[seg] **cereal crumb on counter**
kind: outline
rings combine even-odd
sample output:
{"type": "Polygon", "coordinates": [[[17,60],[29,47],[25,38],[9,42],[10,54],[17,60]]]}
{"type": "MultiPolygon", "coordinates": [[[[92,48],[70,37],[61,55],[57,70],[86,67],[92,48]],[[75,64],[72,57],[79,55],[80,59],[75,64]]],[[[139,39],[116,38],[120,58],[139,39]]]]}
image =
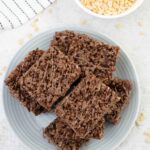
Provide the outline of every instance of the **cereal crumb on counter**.
{"type": "Polygon", "coordinates": [[[17,43],[20,45],[22,45],[24,42],[24,40],[22,39],[18,39],[17,43]]]}
{"type": "Polygon", "coordinates": [[[139,32],[139,35],[143,37],[145,34],[144,32],[139,32]]]}
{"type": "Polygon", "coordinates": [[[33,28],[37,26],[36,22],[32,22],[31,25],[33,28]]]}
{"type": "Polygon", "coordinates": [[[39,30],[38,24],[36,23],[40,20],[38,18],[34,20],[31,24],[32,27],[35,32],[38,32],[39,30]]]}
{"type": "Polygon", "coordinates": [[[39,27],[34,27],[34,31],[37,32],[39,31],[39,27]]]}
{"type": "Polygon", "coordinates": [[[88,23],[86,19],[81,19],[80,22],[81,25],[86,25],[88,23]]]}
{"type": "Polygon", "coordinates": [[[145,136],[150,137],[150,131],[145,131],[144,134],[145,136]]]}
{"type": "Polygon", "coordinates": [[[145,140],[146,143],[150,143],[150,137],[145,140]]]}
{"type": "Polygon", "coordinates": [[[31,21],[31,25],[33,28],[37,27],[37,24],[39,20],[37,17],[35,20],[34,19],[32,23],[31,21]]]}
{"type": "Polygon", "coordinates": [[[50,14],[52,13],[52,9],[50,8],[48,11],[49,15],[50,14]]]}
{"type": "Polygon", "coordinates": [[[135,123],[136,126],[140,126],[143,122],[145,118],[145,116],[143,112],[141,112],[138,117],[135,123]]]}
{"type": "Polygon", "coordinates": [[[143,27],[144,26],[144,22],[143,21],[139,21],[138,24],[139,27],[143,27]]]}
{"type": "Polygon", "coordinates": [[[39,20],[37,17],[34,21],[34,22],[38,22],[39,20]]]}
{"type": "Polygon", "coordinates": [[[27,33],[27,37],[30,39],[31,39],[33,35],[31,34],[33,33],[29,33],[28,35],[27,33]]]}
{"type": "Polygon", "coordinates": [[[7,67],[5,65],[2,70],[5,71],[7,70],[7,67]]]}
{"type": "Polygon", "coordinates": [[[122,23],[118,23],[114,26],[118,29],[123,29],[124,28],[124,24],[122,23]]]}

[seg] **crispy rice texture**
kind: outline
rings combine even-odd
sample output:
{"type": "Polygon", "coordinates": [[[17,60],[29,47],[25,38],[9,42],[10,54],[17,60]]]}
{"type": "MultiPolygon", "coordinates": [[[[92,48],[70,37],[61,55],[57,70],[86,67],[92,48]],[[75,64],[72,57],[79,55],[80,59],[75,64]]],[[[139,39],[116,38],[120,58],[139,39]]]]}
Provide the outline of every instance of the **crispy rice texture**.
{"type": "Polygon", "coordinates": [[[106,115],[106,117],[107,121],[108,121],[115,124],[118,123],[121,117],[122,113],[124,109],[129,103],[130,96],[131,94],[132,86],[131,81],[127,80],[125,80],[117,78],[113,78],[113,79],[108,81],[107,85],[118,94],[119,97],[121,98],[120,101],[117,102],[116,105],[115,109],[113,110],[112,111],[110,114],[106,115]]]}
{"type": "Polygon", "coordinates": [[[56,33],[53,40],[52,39],[51,45],[52,47],[56,47],[58,48],[65,54],[70,58],[74,60],[79,66],[80,67],[82,72],[82,76],[89,75],[89,73],[92,73],[103,80],[111,79],[112,75],[112,73],[115,69],[116,62],[118,53],[120,48],[119,47],[107,44],[104,43],[95,39],[84,34],[80,34],[72,31],[64,31],[60,32],[56,32],[56,33]]]}
{"type": "Polygon", "coordinates": [[[57,106],[55,111],[57,115],[61,118],[74,130],[77,135],[83,138],[92,130],[95,128],[99,121],[103,118],[106,113],[110,113],[113,108],[120,98],[119,99],[118,95],[107,86],[101,82],[101,80],[92,75],[85,77],[77,86],[67,97],[65,97],[61,104],[57,106]]]}
{"type": "Polygon", "coordinates": [[[61,97],[65,95],[65,94],[72,84],[75,81],[79,78],[80,74],[80,68],[72,61],[60,51],[57,49],[52,48],[42,55],[42,56],[23,76],[20,80],[20,83],[22,87],[30,96],[38,101],[40,105],[41,105],[48,110],[51,110],[52,105],[61,97]]]}
{"type": "Polygon", "coordinates": [[[37,50],[39,49],[35,50],[34,50],[29,53],[22,62],[19,63],[15,68],[8,76],[5,81],[5,83],[10,91],[11,95],[15,97],[18,101],[28,109],[28,111],[32,112],[36,115],[40,114],[41,113],[46,111],[37,101],[29,96],[28,93],[21,89],[19,82],[20,79],[30,68],[43,54],[45,52],[42,50],[37,50]]]}

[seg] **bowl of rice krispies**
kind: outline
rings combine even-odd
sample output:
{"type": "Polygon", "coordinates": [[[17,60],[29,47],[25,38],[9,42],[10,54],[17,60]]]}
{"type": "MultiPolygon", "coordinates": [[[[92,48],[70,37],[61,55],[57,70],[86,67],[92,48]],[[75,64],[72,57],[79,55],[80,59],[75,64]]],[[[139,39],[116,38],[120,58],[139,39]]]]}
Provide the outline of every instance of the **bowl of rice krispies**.
{"type": "Polygon", "coordinates": [[[123,17],[128,15],[135,11],[136,9],[140,7],[143,2],[143,0],[75,0],[75,1],[79,7],[87,13],[91,15],[99,18],[108,19],[113,19],[123,17]]]}

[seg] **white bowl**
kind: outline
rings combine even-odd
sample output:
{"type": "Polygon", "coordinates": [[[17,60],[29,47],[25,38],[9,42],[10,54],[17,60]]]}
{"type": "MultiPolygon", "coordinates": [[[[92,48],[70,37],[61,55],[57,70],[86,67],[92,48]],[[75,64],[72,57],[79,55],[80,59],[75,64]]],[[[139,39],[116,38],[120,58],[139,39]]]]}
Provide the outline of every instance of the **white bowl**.
{"type": "Polygon", "coordinates": [[[133,12],[138,8],[140,7],[144,0],[136,0],[136,1],[133,5],[133,6],[129,8],[129,9],[122,13],[115,15],[103,15],[97,14],[87,8],[82,4],[81,4],[80,0],[75,0],[75,1],[81,9],[82,9],[87,13],[91,15],[99,18],[108,19],[114,19],[126,16],[133,12]]]}

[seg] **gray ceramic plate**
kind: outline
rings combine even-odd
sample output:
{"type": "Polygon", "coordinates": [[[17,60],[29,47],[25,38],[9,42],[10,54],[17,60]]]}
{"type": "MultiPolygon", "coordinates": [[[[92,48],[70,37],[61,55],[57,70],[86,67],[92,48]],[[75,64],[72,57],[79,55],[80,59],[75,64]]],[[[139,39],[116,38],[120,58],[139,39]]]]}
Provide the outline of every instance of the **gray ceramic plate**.
{"type": "MultiPolygon", "coordinates": [[[[91,140],[87,145],[82,148],[82,150],[112,150],[116,148],[126,137],[132,127],[134,123],[138,112],[139,106],[139,85],[135,69],[131,61],[126,54],[122,48],[117,63],[117,68],[115,74],[116,75],[124,79],[128,79],[132,81],[133,85],[133,90],[129,106],[127,108],[124,112],[121,120],[119,124],[115,125],[107,125],[104,138],[101,140],[91,140]]],[[[10,124],[14,131],[22,141],[32,149],[35,150],[54,150],[57,148],[52,144],[48,144],[47,140],[42,137],[42,129],[47,125],[55,118],[55,114],[44,114],[36,117],[30,113],[15,100],[10,94],[6,86],[4,86],[3,91],[3,99],[5,111],[7,117],[10,124]]],[[[46,50],[48,49],[50,42],[55,32],[67,29],[73,30],[84,33],[89,34],[89,35],[106,42],[112,44],[116,45],[117,44],[105,36],[101,34],[83,29],[79,28],[60,28],[48,31],[47,31],[37,36],[23,46],[16,55],[13,59],[8,69],[7,74],[28,54],[28,52],[38,47],[38,48],[46,50]]]]}

